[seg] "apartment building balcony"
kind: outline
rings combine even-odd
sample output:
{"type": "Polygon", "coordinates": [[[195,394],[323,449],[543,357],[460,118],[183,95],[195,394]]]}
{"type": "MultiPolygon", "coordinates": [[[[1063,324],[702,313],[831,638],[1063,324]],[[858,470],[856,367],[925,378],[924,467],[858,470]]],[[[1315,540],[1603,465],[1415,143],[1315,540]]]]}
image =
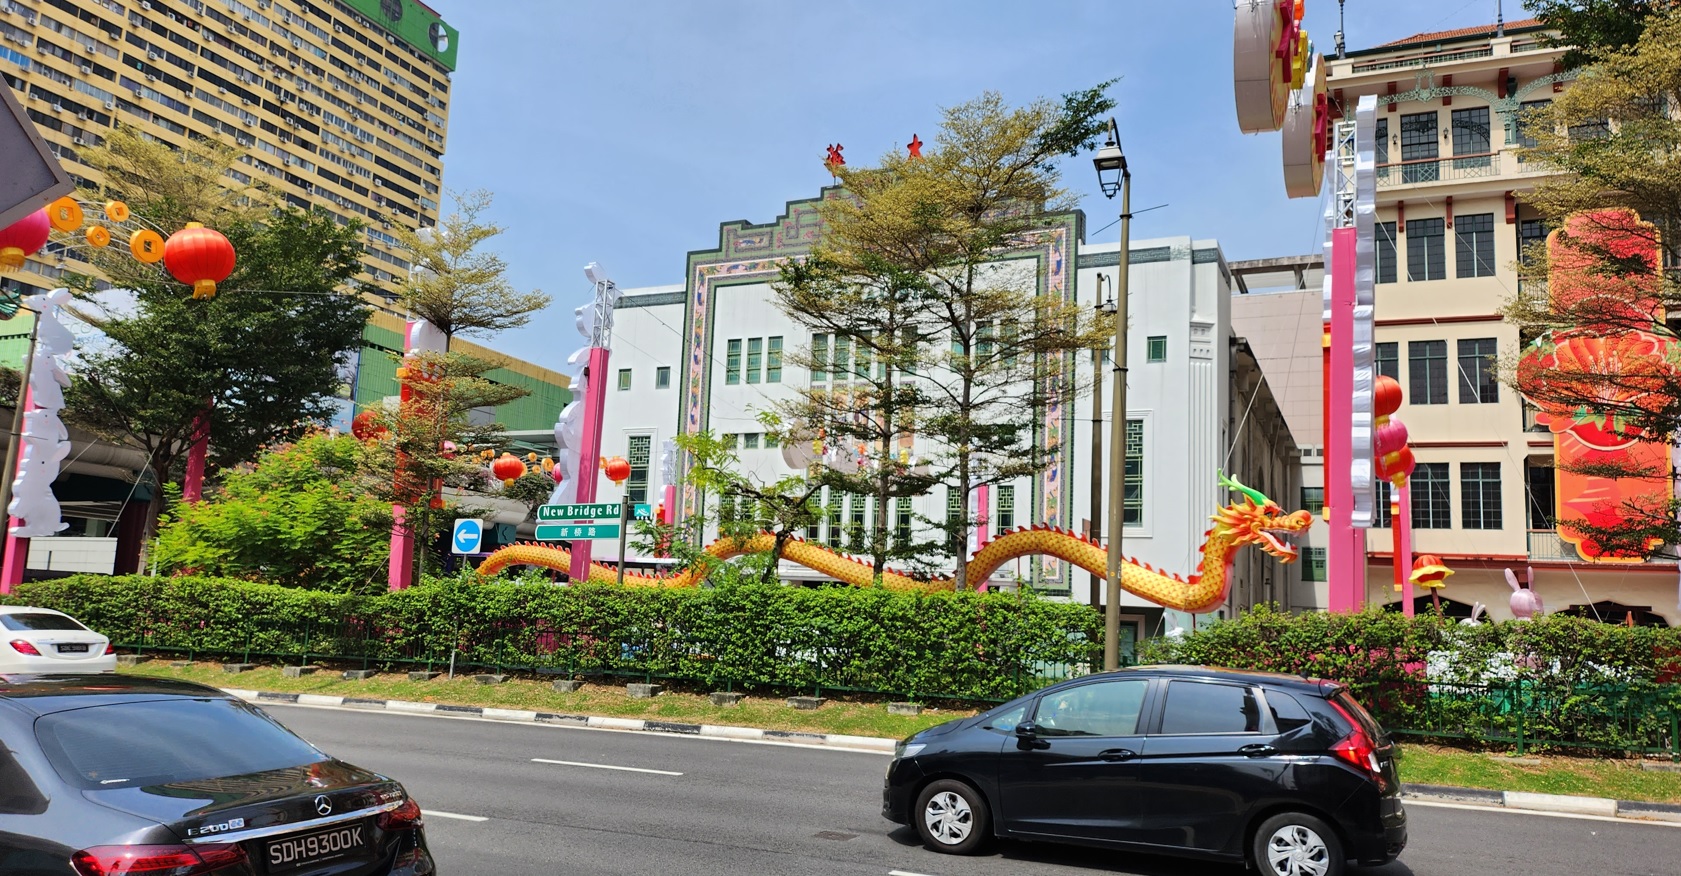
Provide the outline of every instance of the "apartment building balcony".
{"type": "Polygon", "coordinates": [[[1464,155],[1441,156],[1380,164],[1376,166],[1376,182],[1379,189],[1390,189],[1405,186],[1460,183],[1485,179],[1537,176],[1547,172],[1541,166],[1520,161],[1515,150],[1504,150],[1496,152],[1464,155]]]}
{"type": "MultiPolygon", "coordinates": [[[[1531,561],[1552,561],[1583,562],[1574,545],[1562,539],[1557,529],[1532,529],[1527,531],[1528,541],[1528,556],[1531,561]]],[[[1646,561],[1645,565],[1676,565],[1676,560],[1659,558],[1646,561]]]]}

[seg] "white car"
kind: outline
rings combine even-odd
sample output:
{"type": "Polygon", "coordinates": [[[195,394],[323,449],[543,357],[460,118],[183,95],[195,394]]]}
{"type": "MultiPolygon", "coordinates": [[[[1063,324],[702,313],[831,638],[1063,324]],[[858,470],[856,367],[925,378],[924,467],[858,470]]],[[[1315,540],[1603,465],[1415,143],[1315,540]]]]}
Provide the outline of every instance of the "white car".
{"type": "Polygon", "coordinates": [[[77,674],[115,671],[116,655],[108,638],[87,628],[68,615],[48,609],[0,604],[0,674],[77,674]]]}

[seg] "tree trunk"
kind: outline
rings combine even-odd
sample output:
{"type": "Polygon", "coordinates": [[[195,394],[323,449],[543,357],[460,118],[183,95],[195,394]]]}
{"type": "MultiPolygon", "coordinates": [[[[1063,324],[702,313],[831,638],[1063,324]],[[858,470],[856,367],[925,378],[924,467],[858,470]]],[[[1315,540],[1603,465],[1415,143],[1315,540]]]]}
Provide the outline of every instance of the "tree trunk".
{"type": "Polygon", "coordinates": [[[785,545],[790,536],[790,532],[785,528],[779,528],[776,534],[770,561],[761,575],[761,582],[768,586],[775,584],[779,579],[779,567],[785,545]]]}
{"type": "Polygon", "coordinates": [[[136,572],[144,572],[151,558],[151,553],[158,533],[160,516],[166,509],[166,499],[163,488],[168,478],[168,474],[175,458],[175,453],[166,453],[160,450],[153,453],[148,457],[148,467],[153,474],[156,483],[146,507],[139,561],[139,567],[136,572]]]}
{"type": "MultiPolygon", "coordinates": [[[[872,577],[879,580],[884,572],[890,542],[887,526],[891,488],[889,468],[893,463],[892,454],[892,444],[895,437],[893,388],[894,366],[890,363],[886,370],[884,398],[885,402],[881,409],[881,457],[878,464],[877,493],[875,528],[871,544],[872,558],[872,577]]],[[[890,332],[889,343],[895,343],[894,337],[890,332]]]]}

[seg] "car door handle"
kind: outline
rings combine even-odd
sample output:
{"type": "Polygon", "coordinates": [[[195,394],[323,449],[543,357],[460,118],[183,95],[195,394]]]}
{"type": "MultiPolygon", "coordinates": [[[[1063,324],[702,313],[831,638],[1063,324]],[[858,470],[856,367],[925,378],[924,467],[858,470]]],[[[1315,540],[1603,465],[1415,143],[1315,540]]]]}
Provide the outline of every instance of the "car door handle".
{"type": "Polygon", "coordinates": [[[1101,760],[1109,762],[1116,762],[1128,760],[1137,757],[1137,753],[1131,750],[1125,749],[1111,749],[1100,752],[1098,756],[1101,760]]]}
{"type": "Polygon", "coordinates": [[[1241,746],[1237,751],[1249,757],[1259,757],[1268,756],[1277,753],[1278,749],[1270,744],[1259,743],[1241,746]]]}

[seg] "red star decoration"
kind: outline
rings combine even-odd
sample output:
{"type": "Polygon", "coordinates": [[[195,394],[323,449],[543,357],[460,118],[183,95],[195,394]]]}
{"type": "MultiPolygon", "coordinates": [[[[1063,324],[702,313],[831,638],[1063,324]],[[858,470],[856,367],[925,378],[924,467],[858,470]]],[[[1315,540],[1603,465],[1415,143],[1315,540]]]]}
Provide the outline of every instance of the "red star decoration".
{"type": "Polygon", "coordinates": [[[923,144],[917,135],[913,133],[913,138],[907,145],[909,152],[909,158],[913,159],[922,157],[921,150],[923,144]]]}

